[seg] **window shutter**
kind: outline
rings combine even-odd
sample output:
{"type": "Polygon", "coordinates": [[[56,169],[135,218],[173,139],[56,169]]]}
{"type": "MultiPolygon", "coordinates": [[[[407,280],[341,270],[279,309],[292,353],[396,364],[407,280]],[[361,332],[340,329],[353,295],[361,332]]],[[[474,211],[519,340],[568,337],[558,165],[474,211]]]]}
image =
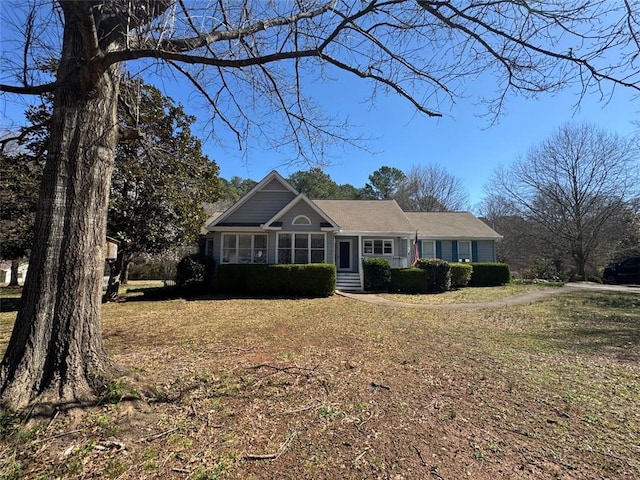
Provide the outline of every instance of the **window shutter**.
{"type": "Polygon", "coordinates": [[[441,259],[442,259],[442,242],[440,241],[436,241],[436,258],[441,259]]]}
{"type": "Polygon", "coordinates": [[[474,240],[473,242],[472,240],[472,256],[471,261],[473,262],[477,262],[478,260],[478,242],[474,240]]]}
{"type": "Polygon", "coordinates": [[[457,262],[459,258],[458,255],[458,242],[454,240],[452,242],[452,256],[451,261],[453,262],[457,262]]]}

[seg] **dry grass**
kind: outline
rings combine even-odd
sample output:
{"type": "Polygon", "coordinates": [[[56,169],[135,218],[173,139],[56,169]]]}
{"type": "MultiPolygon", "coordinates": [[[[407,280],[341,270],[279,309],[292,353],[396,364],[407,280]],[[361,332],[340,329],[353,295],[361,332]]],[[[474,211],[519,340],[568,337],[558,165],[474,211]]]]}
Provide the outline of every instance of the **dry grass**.
{"type": "MultiPolygon", "coordinates": [[[[335,478],[452,479],[537,478],[640,478],[640,415],[636,406],[640,393],[640,296],[609,293],[575,292],[526,306],[476,310],[420,310],[376,306],[344,298],[289,300],[210,300],[118,303],[104,306],[104,337],[111,354],[129,372],[127,377],[111,386],[116,394],[135,389],[142,401],[117,403],[57,417],[54,421],[22,426],[6,418],[1,424],[0,478],[123,478],[230,479],[335,478]]],[[[0,343],[6,343],[9,320],[0,316],[0,343]]]]}

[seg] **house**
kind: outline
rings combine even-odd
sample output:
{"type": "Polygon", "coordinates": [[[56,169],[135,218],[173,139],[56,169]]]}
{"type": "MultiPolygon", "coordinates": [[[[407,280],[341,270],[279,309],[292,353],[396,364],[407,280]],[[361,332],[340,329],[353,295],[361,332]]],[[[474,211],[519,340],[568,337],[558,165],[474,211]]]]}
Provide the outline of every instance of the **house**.
{"type": "Polygon", "coordinates": [[[492,262],[496,260],[495,242],[502,237],[469,212],[404,212],[394,200],[312,200],[297,191],[274,170],[226,211],[217,213],[208,220],[205,229],[203,248],[205,254],[213,257],[217,264],[242,263],[272,264],[279,263],[335,263],[338,274],[338,289],[361,290],[363,284],[361,260],[367,257],[387,258],[392,267],[408,267],[412,264],[415,240],[417,235],[419,256],[456,261],[492,262]]]}
{"type": "MultiPolygon", "coordinates": [[[[0,284],[9,284],[12,279],[12,262],[10,261],[0,262],[0,284]]],[[[17,270],[17,281],[21,286],[24,282],[25,277],[29,266],[28,262],[19,262],[17,270]]]]}

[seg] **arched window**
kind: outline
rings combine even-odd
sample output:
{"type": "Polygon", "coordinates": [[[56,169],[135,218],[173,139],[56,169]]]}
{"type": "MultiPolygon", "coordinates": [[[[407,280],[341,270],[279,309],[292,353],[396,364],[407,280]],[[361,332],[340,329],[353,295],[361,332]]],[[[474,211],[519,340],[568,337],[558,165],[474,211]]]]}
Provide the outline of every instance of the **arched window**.
{"type": "Polygon", "coordinates": [[[310,220],[307,216],[303,215],[298,215],[293,219],[292,224],[295,225],[311,225],[311,221],[310,220]]]}

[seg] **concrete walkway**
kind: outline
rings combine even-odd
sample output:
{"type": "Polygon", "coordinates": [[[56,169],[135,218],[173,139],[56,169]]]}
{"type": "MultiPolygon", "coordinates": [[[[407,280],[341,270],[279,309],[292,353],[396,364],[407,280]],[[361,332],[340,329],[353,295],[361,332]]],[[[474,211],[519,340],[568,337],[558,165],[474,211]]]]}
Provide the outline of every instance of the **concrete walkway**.
{"type": "Polygon", "coordinates": [[[529,304],[550,296],[578,290],[609,291],[640,294],[640,286],[634,285],[630,286],[616,285],[605,285],[589,282],[577,282],[564,285],[566,286],[555,288],[547,288],[534,292],[499,299],[486,302],[474,303],[442,304],[423,304],[400,302],[384,298],[375,294],[360,292],[349,292],[335,291],[339,295],[348,298],[376,305],[392,307],[400,307],[422,309],[469,309],[492,308],[516,305],[529,304]]]}

